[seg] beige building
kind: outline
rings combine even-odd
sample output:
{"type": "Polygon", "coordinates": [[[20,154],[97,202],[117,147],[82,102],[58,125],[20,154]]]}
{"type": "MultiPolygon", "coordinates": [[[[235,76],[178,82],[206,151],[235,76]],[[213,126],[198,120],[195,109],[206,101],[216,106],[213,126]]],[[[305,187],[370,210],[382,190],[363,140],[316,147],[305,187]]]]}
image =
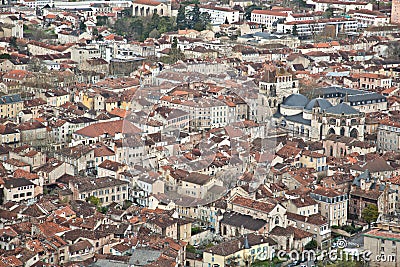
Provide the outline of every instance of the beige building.
{"type": "Polygon", "coordinates": [[[34,195],[35,185],[31,182],[28,180],[24,178],[13,178],[11,179],[5,179],[4,182],[4,190],[3,203],[10,201],[18,202],[23,201],[33,201],[34,199],[34,195]]]}
{"type": "Polygon", "coordinates": [[[348,207],[348,196],[346,193],[340,192],[329,188],[319,187],[309,194],[313,198],[319,203],[320,214],[328,219],[329,223],[329,226],[337,225],[338,226],[346,225],[347,221],[348,207]]]}
{"type": "Polygon", "coordinates": [[[20,95],[18,94],[14,94],[16,95],[5,95],[1,97],[0,98],[0,117],[3,118],[13,118],[17,117],[18,113],[24,108],[23,102],[20,95]]]}
{"type": "Polygon", "coordinates": [[[378,227],[371,230],[363,235],[364,237],[364,249],[371,252],[370,259],[371,259],[370,266],[383,266],[394,267],[399,265],[400,253],[400,234],[398,221],[391,218],[385,218],[380,219],[377,224],[378,227]]]}
{"type": "Polygon", "coordinates": [[[400,23],[400,0],[393,0],[392,3],[391,21],[391,23],[398,24],[400,23]]]}
{"type": "Polygon", "coordinates": [[[100,199],[101,205],[106,205],[110,204],[114,202],[121,203],[128,199],[128,182],[126,181],[105,177],[99,178],[79,177],[81,178],[74,179],[69,182],[69,187],[73,193],[73,200],[82,200],[84,201],[88,198],[92,196],[96,197],[100,199]]]}
{"type": "Polygon", "coordinates": [[[134,0],[132,6],[132,11],[133,9],[132,15],[135,16],[151,16],[156,13],[161,16],[171,16],[171,4],[168,2],[160,2],[156,0],[134,0]]]}
{"type": "Polygon", "coordinates": [[[79,64],[80,64],[87,61],[88,59],[97,58],[101,58],[101,55],[100,50],[94,47],[75,47],[71,49],[71,59],[79,64]]]}
{"type": "Polygon", "coordinates": [[[274,227],[278,226],[286,228],[287,224],[286,208],[280,204],[275,204],[264,202],[259,201],[239,196],[234,196],[228,203],[228,208],[235,212],[252,216],[253,218],[257,218],[265,220],[267,222],[266,231],[271,231],[274,227]]]}
{"type": "Polygon", "coordinates": [[[277,248],[277,243],[272,239],[263,235],[249,234],[245,236],[237,239],[224,242],[205,250],[203,253],[203,262],[205,266],[222,267],[232,264],[234,266],[250,266],[252,262],[263,260],[272,259],[274,250],[277,248]]]}
{"type": "Polygon", "coordinates": [[[318,202],[317,202],[312,198],[306,195],[296,198],[291,198],[286,201],[286,202],[282,203],[287,209],[287,211],[293,213],[305,216],[308,216],[313,215],[318,213],[318,202]]]}
{"type": "Polygon", "coordinates": [[[310,216],[304,216],[288,212],[287,214],[288,218],[289,224],[312,234],[314,239],[317,243],[319,247],[324,248],[328,247],[330,244],[331,234],[331,230],[328,223],[327,219],[323,216],[319,214],[315,214],[310,216]]]}
{"type": "Polygon", "coordinates": [[[301,156],[299,160],[301,165],[301,167],[310,168],[311,168],[319,172],[327,171],[328,167],[327,161],[326,160],[326,156],[320,153],[312,151],[306,150],[304,150],[301,154],[301,156]]]}

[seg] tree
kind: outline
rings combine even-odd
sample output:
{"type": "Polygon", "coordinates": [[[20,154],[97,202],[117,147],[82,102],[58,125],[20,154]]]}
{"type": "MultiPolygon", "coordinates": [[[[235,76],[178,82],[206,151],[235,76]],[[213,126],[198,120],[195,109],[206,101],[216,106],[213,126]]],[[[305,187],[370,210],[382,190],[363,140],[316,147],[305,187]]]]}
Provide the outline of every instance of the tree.
{"type": "Polygon", "coordinates": [[[368,204],[368,205],[362,212],[362,216],[363,220],[369,224],[376,221],[378,217],[379,213],[378,211],[378,207],[376,205],[372,204],[368,204]]]}
{"type": "Polygon", "coordinates": [[[318,245],[316,240],[312,239],[311,241],[306,244],[304,248],[307,250],[312,250],[316,249],[318,245]]]}
{"type": "Polygon", "coordinates": [[[332,7],[328,7],[325,11],[323,15],[325,18],[331,18],[333,17],[333,13],[334,11],[332,7]]]}
{"type": "Polygon", "coordinates": [[[98,207],[102,204],[101,203],[100,199],[94,196],[91,196],[87,198],[86,201],[96,206],[97,207],[98,207]]]}
{"type": "Polygon", "coordinates": [[[297,25],[293,25],[292,31],[292,35],[294,36],[298,36],[298,32],[297,25]]]}
{"type": "Polygon", "coordinates": [[[102,26],[107,25],[108,21],[108,17],[106,16],[97,16],[96,19],[96,25],[98,26],[102,26]]]}
{"type": "Polygon", "coordinates": [[[11,59],[11,56],[8,54],[0,54],[0,59],[11,59]]]}
{"type": "Polygon", "coordinates": [[[84,21],[80,21],[79,28],[81,32],[82,30],[82,32],[86,31],[86,23],[85,25],[84,21]]]}
{"type": "Polygon", "coordinates": [[[187,16],[188,22],[187,24],[189,29],[194,29],[195,25],[200,21],[200,17],[201,13],[198,4],[195,4],[193,8],[188,12],[187,16]]]}
{"type": "Polygon", "coordinates": [[[149,34],[149,38],[152,38],[157,39],[161,37],[161,36],[160,32],[156,29],[153,29],[149,34]]]}
{"type": "Polygon", "coordinates": [[[251,19],[251,12],[254,10],[260,10],[263,8],[259,6],[252,4],[254,5],[251,5],[245,8],[245,19],[250,21],[251,19]]]}
{"type": "Polygon", "coordinates": [[[17,48],[17,38],[15,37],[11,37],[10,40],[10,46],[16,48],[17,48]]]}
{"type": "Polygon", "coordinates": [[[183,30],[187,28],[188,28],[186,16],[185,6],[181,5],[180,5],[176,19],[176,21],[178,29],[183,30]]]}

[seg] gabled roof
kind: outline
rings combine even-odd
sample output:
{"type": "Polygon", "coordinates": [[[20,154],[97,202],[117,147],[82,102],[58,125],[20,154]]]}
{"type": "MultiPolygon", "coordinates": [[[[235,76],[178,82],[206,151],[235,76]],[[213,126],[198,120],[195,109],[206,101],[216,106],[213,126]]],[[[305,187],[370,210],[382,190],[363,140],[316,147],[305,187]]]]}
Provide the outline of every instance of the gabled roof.
{"type": "Polygon", "coordinates": [[[360,112],[352,107],[345,103],[339,103],[341,104],[337,104],[337,105],[326,109],[326,113],[331,114],[339,114],[339,115],[343,114],[348,115],[355,114],[359,114],[360,112]]]}
{"type": "Polygon", "coordinates": [[[225,224],[236,227],[243,227],[244,229],[248,229],[253,231],[257,231],[263,228],[267,223],[265,220],[252,218],[250,215],[244,215],[232,212],[228,212],[224,213],[223,218],[220,222],[222,223],[220,224],[225,224]]]}

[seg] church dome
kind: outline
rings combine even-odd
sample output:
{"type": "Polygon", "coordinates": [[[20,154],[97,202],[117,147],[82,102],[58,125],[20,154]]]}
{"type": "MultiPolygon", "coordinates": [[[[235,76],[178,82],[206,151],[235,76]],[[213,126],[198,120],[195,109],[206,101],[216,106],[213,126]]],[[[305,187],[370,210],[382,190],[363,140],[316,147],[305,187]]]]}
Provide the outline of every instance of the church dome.
{"type": "Polygon", "coordinates": [[[309,102],[308,98],[301,94],[293,94],[289,96],[283,101],[282,105],[290,107],[303,107],[309,102]]]}

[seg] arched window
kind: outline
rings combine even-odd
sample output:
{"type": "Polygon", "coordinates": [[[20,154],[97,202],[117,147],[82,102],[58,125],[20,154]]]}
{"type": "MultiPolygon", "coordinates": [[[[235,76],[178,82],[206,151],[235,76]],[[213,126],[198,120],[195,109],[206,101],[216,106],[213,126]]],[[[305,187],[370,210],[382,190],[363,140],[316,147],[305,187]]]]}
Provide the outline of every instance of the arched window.
{"type": "Polygon", "coordinates": [[[357,129],[355,128],[353,128],[350,132],[350,137],[357,138],[358,138],[358,136],[359,134],[357,129]]]}

